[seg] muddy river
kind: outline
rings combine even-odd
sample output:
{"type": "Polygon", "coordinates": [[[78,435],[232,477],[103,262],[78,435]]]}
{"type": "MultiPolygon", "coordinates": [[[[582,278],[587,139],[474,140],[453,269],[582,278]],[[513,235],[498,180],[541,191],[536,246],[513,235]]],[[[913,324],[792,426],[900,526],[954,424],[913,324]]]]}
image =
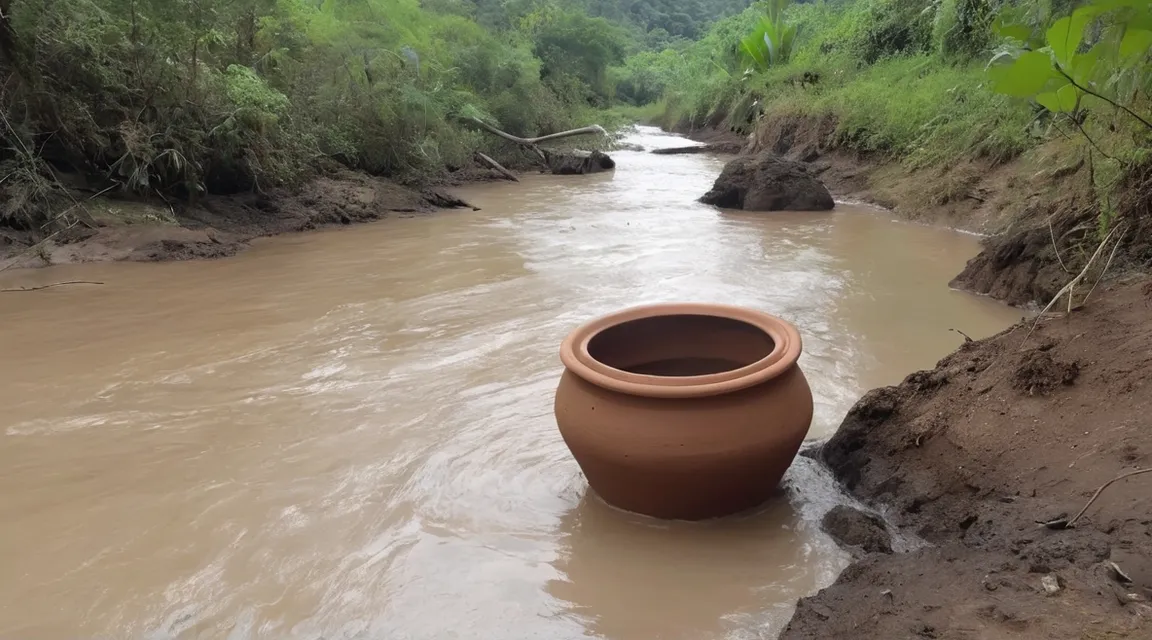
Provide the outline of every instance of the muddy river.
{"type": "MultiPolygon", "coordinates": [[[[796,599],[830,583],[848,560],[819,530],[816,521],[839,497],[820,469],[803,459],[790,472],[787,492],[755,514],[705,524],[661,523],[609,510],[593,497],[554,427],[551,402],[560,371],[557,346],[569,329],[595,315],[635,304],[686,299],[748,305],[776,313],[799,325],[807,348],[801,361],[817,397],[812,439],[827,437],[859,394],[932,364],[964,339],[992,334],[1020,318],[1021,312],[946,288],[946,283],[978,249],[975,237],[895,221],[874,209],[844,204],[833,213],[757,214],[718,211],[695,203],[722,167],[722,158],[620,152],[615,174],[581,178],[531,177],[519,185],[481,185],[458,190],[483,210],[444,213],[266,240],[234,259],[190,263],[77,265],[0,274],[2,287],[81,279],[107,283],[0,296],[0,636],[25,640],[78,638],[525,639],[603,638],[616,640],[773,638],[788,620],[796,599]]],[[[683,145],[683,141],[644,128],[633,140],[648,147],[683,145]]]]}

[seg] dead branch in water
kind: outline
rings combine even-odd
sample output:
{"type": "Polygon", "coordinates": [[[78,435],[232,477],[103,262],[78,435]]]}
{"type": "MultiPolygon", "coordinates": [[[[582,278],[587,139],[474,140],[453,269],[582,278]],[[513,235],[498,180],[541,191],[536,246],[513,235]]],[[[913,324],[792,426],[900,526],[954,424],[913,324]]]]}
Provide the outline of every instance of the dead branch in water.
{"type": "Polygon", "coordinates": [[[488,124],[477,118],[469,118],[468,120],[485,130],[493,134],[520,145],[532,147],[544,142],[578,135],[597,134],[607,136],[607,131],[599,125],[592,125],[576,129],[569,130],[532,138],[522,138],[502,131],[488,124]]]}
{"type": "Polygon", "coordinates": [[[599,125],[593,125],[532,138],[522,138],[500,130],[475,117],[467,117],[466,120],[486,131],[504,139],[528,148],[534,152],[545,165],[549,165],[549,155],[537,145],[540,143],[579,135],[596,134],[607,136],[607,131],[599,125]]]}
{"type": "Polygon", "coordinates": [[[1118,481],[1134,476],[1152,472],[1152,468],[1134,471],[1124,474],[1110,480],[1101,486],[1092,497],[1080,512],[1065,524],[1063,528],[1072,528],[1075,524],[1087,511],[1107,487],[1118,481]]]}
{"type": "Polygon", "coordinates": [[[492,158],[480,152],[475,153],[476,158],[489,167],[499,173],[508,180],[516,182],[519,182],[519,178],[492,158]]]}
{"type": "Polygon", "coordinates": [[[93,285],[104,285],[104,282],[90,281],[65,281],[50,284],[32,287],[25,287],[0,289],[0,293],[9,292],[27,292],[41,290],[53,287],[68,285],[84,284],[93,285]]]}

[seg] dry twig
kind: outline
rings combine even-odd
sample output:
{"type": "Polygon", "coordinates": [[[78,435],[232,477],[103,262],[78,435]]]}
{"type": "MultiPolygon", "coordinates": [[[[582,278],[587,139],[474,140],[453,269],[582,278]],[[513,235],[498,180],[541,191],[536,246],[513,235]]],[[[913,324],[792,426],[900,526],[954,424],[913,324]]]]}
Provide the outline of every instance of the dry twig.
{"type": "MultiPolygon", "coordinates": [[[[1036,320],[1020,346],[1022,349],[1043,318],[1065,294],[1069,297],[1068,310],[1070,314],[1073,306],[1073,293],[1075,288],[1087,275],[1089,271],[1118,230],[1122,229],[1123,223],[1112,229],[1101,242],[1080,273],[1063,287],[1037,316],[1036,320]]],[[[1110,266],[1111,258],[1108,263],[1110,266]]]]}
{"type": "Polygon", "coordinates": [[[1101,486],[1079,513],[1066,523],[1065,528],[1072,528],[1075,524],[1087,511],[1107,487],[1118,481],[1134,476],[1152,472],[1152,468],[1129,472],[1119,476],[1110,480],[1101,486]]]}
{"type": "Polygon", "coordinates": [[[68,285],[84,284],[95,285],[104,285],[104,282],[90,281],[65,281],[40,286],[13,288],[0,289],[0,293],[9,292],[27,292],[41,290],[53,287],[68,285]]]}
{"type": "Polygon", "coordinates": [[[1051,217],[1048,218],[1048,228],[1054,252],[1062,269],[1066,273],[1071,273],[1063,261],[1055,237],[1051,217]]]}

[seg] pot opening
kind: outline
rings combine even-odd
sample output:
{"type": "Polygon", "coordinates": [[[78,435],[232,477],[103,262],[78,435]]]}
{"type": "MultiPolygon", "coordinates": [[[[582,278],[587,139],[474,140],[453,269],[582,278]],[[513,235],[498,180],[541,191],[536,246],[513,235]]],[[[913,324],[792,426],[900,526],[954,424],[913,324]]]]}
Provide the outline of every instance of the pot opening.
{"type": "Polygon", "coordinates": [[[769,335],[754,325],[726,317],[690,314],[678,314],[651,317],[628,321],[600,331],[588,343],[588,353],[595,360],[617,370],[635,374],[668,377],[681,377],[711,375],[740,369],[763,359],[773,352],[775,343],[769,335]]]}

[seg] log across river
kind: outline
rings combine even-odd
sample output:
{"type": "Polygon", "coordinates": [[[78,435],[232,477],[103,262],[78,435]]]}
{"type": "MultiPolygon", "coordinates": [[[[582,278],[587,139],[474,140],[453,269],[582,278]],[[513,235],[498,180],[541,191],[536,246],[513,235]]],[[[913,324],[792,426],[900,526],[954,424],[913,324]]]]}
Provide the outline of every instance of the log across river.
{"type": "MultiPolygon", "coordinates": [[[[732,214],[698,204],[724,162],[713,156],[616,152],[616,172],[584,177],[540,176],[459,190],[482,211],[456,211],[265,240],[236,258],[186,263],[73,265],[0,274],[0,287],[28,287],[64,280],[94,280],[107,284],[0,295],[0,637],[25,638],[571,639],[593,637],[617,640],[771,638],[787,623],[796,599],[831,583],[847,559],[817,527],[820,515],[841,499],[817,467],[802,457],[790,471],[787,490],[757,514],[702,524],[658,523],[613,511],[593,498],[555,428],[551,411],[560,340],[578,323],[624,306],[675,299],[755,306],[795,322],[805,339],[803,366],[817,399],[812,438],[827,437],[860,393],[932,364],[963,341],[953,328],[977,338],[1002,330],[1022,313],[948,288],[946,283],[978,249],[975,237],[891,220],[877,210],[844,204],[827,213],[732,214]]],[[[684,146],[683,140],[645,128],[631,140],[650,148],[684,146]]]]}

